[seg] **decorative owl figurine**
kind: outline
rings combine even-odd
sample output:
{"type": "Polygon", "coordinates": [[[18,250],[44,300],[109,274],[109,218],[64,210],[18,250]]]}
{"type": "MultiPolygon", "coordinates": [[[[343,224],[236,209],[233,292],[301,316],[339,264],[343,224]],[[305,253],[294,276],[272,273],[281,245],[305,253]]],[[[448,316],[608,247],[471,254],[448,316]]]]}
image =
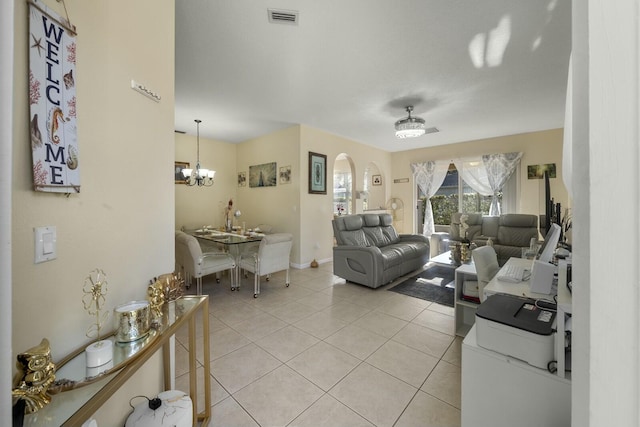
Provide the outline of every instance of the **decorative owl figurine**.
{"type": "Polygon", "coordinates": [[[55,379],[55,364],[52,362],[49,341],[44,337],[40,344],[24,352],[17,355],[17,361],[16,366],[18,371],[14,379],[14,388],[12,392],[14,403],[18,400],[24,400],[26,404],[25,413],[33,413],[42,408],[50,402],[51,398],[48,393],[48,389],[55,379]]]}

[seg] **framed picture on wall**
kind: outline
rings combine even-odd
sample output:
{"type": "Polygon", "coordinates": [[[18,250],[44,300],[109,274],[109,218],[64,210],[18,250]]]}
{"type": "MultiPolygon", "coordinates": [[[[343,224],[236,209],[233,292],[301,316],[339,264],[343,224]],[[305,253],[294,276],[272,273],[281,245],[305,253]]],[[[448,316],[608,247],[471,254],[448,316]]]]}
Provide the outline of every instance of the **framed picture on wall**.
{"type": "Polygon", "coordinates": [[[527,167],[527,171],[528,179],[541,179],[544,177],[544,173],[547,172],[549,173],[549,178],[556,178],[556,163],[551,163],[547,164],[529,165],[527,167]]]}
{"type": "Polygon", "coordinates": [[[291,167],[290,165],[288,166],[280,167],[279,172],[279,176],[280,184],[289,184],[291,181],[291,167]]]}
{"type": "Polygon", "coordinates": [[[378,186],[382,185],[382,180],[381,175],[372,175],[372,185],[374,186],[378,186]]]}
{"type": "Polygon", "coordinates": [[[246,172],[244,171],[238,173],[238,186],[241,187],[245,187],[246,185],[246,172]]]}
{"type": "Polygon", "coordinates": [[[276,186],[277,181],[276,168],[276,162],[262,164],[249,166],[249,187],[263,187],[276,186]]]}
{"type": "Polygon", "coordinates": [[[309,152],[309,188],[308,192],[311,194],[327,194],[326,183],[326,175],[327,165],[326,167],[327,156],[322,154],[309,152]]]}
{"type": "Polygon", "coordinates": [[[183,169],[188,169],[189,167],[189,163],[187,162],[183,162],[175,161],[175,168],[174,172],[175,178],[175,184],[185,184],[185,178],[183,175],[183,169]]]}

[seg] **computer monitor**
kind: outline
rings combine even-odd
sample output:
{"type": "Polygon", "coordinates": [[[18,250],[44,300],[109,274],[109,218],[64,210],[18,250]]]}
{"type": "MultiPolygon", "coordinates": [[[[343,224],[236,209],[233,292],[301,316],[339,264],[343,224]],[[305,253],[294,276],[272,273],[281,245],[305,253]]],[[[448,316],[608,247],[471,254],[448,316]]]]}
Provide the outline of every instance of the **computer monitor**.
{"type": "Polygon", "coordinates": [[[557,223],[552,223],[548,232],[545,237],[537,258],[540,261],[549,263],[553,261],[553,256],[559,241],[561,232],[561,228],[557,223]]]}

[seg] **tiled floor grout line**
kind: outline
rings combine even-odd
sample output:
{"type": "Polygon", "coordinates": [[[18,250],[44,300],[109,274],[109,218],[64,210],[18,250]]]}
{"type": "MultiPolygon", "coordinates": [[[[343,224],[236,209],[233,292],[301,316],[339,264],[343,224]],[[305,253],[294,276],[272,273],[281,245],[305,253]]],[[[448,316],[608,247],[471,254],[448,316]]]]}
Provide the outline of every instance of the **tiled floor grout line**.
{"type": "MultiPolygon", "coordinates": [[[[337,399],[329,393],[352,373],[365,363],[369,366],[409,386],[415,390],[411,398],[391,425],[397,424],[417,396],[422,392],[454,409],[460,409],[422,389],[436,370],[438,365],[442,362],[456,366],[444,358],[456,344],[456,339],[455,335],[442,353],[437,357],[437,361],[418,387],[413,385],[398,377],[370,363],[368,359],[391,341],[431,357],[435,355],[423,351],[422,349],[414,348],[394,339],[408,326],[413,325],[428,329],[439,334],[451,335],[414,321],[433,304],[428,304],[423,308],[416,305],[421,310],[416,310],[417,314],[410,316],[410,320],[384,311],[384,306],[394,298],[389,297],[379,303],[369,304],[368,299],[360,304],[356,302],[359,297],[358,291],[352,294],[347,292],[346,297],[336,296],[329,291],[337,285],[335,283],[323,289],[318,289],[298,284],[302,288],[309,291],[308,295],[287,300],[284,304],[295,303],[306,305],[313,310],[313,306],[299,301],[313,296],[328,295],[333,299],[331,304],[318,310],[308,313],[304,316],[292,322],[279,317],[271,313],[274,309],[270,304],[262,307],[256,305],[260,301],[236,301],[229,305],[243,304],[258,311],[260,316],[265,314],[283,322],[284,326],[278,328],[261,337],[253,338],[244,335],[231,324],[221,318],[216,316],[214,312],[210,312],[210,322],[215,321],[222,325],[218,330],[228,328],[246,339],[247,343],[223,355],[219,355],[208,363],[230,355],[252,344],[278,361],[278,365],[254,379],[249,383],[232,393],[211,373],[212,378],[224,391],[229,396],[211,405],[215,406],[230,397],[241,407],[256,424],[260,425],[257,419],[235,397],[237,393],[284,366],[293,371],[322,391],[322,394],[287,423],[287,426],[300,417],[317,402],[327,395],[333,399],[337,399]],[[319,343],[323,343],[358,360],[357,364],[344,373],[329,389],[325,390],[303,374],[297,371],[288,364],[293,360],[319,343]],[[362,307],[367,310],[348,322],[342,322],[346,324],[328,335],[327,337],[321,338],[301,328],[296,324],[312,316],[328,311],[339,303],[352,304],[362,307]],[[305,348],[283,361],[265,347],[258,344],[259,341],[288,327],[294,327],[299,331],[318,340],[314,345],[305,348]],[[386,339],[362,359],[338,347],[327,340],[350,326],[356,327],[386,339]],[[361,319],[373,313],[377,313],[406,323],[401,328],[388,337],[369,329],[362,328],[355,324],[361,319]]],[[[345,403],[337,400],[343,405],[370,423],[375,425],[373,421],[368,419],[345,403]]],[[[274,298],[281,298],[281,291],[277,290],[269,295],[274,298]]],[[[396,281],[376,291],[386,292],[390,287],[394,286],[396,281]]],[[[179,338],[178,341],[183,350],[187,352],[187,346],[179,338]]],[[[221,291],[214,289],[210,294],[213,299],[221,291]]],[[[431,310],[435,313],[451,316],[440,311],[431,310]]],[[[197,361],[199,368],[205,362],[197,361]]],[[[210,327],[211,336],[216,332],[210,327]]],[[[209,305],[212,311],[213,303],[209,305]]],[[[241,321],[232,323],[241,324],[241,321]]],[[[291,286],[295,286],[293,280],[291,286]]],[[[215,287],[222,284],[214,284],[215,287]]],[[[372,295],[364,293],[362,295],[372,295]]],[[[181,375],[189,375],[185,373],[181,375]]]]}

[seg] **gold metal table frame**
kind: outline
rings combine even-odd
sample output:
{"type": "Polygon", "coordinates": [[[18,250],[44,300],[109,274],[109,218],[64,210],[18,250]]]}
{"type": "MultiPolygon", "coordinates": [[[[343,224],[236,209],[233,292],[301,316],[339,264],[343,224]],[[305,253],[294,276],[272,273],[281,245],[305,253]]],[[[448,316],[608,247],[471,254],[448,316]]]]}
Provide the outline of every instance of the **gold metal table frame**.
{"type": "MultiPolygon", "coordinates": [[[[36,413],[25,416],[24,426],[58,425],[65,426],[78,426],[90,418],[136,371],[162,347],[164,383],[165,390],[171,389],[171,354],[170,339],[183,325],[188,324],[189,357],[189,394],[192,401],[193,415],[193,425],[208,426],[211,416],[210,375],[210,363],[203,363],[204,377],[202,388],[198,387],[196,371],[198,366],[196,360],[196,313],[202,312],[203,357],[204,362],[210,360],[209,335],[208,296],[185,296],[164,305],[162,321],[157,330],[157,337],[149,342],[132,355],[129,359],[121,364],[122,368],[116,371],[109,371],[98,379],[92,379],[85,385],[80,382],[78,386],[66,391],[52,395],[52,402],[36,413]],[[198,390],[204,393],[204,408],[202,412],[197,412],[197,402],[198,390]]],[[[88,343],[55,364],[59,369],[68,363],[80,362],[77,358],[85,358],[84,350],[88,343]]]]}

